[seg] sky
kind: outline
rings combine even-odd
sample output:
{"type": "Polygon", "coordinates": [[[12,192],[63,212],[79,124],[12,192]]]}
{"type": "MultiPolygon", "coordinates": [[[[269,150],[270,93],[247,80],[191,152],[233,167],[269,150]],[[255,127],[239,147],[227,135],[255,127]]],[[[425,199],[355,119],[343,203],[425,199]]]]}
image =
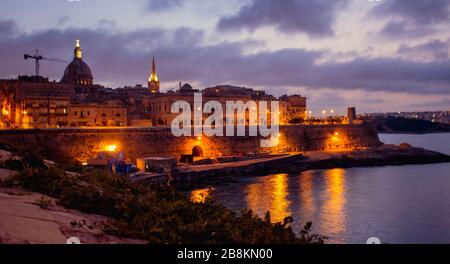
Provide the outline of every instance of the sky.
{"type": "MultiPolygon", "coordinates": [[[[33,53],[37,48],[44,57],[71,60],[76,39],[80,39],[85,62],[89,64],[94,76],[94,82],[112,88],[145,83],[150,73],[152,56],[156,58],[158,75],[163,91],[177,88],[180,81],[201,89],[220,84],[228,84],[264,90],[273,95],[300,94],[308,97],[308,108],[317,113],[331,109],[343,114],[348,106],[356,106],[359,112],[450,110],[450,1],[442,0],[225,0],[2,0],[0,11],[0,78],[15,78],[19,75],[34,74],[34,63],[23,59],[23,53],[33,53]]],[[[41,75],[60,81],[66,65],[59,62],[41,61],[41,75]]]]}

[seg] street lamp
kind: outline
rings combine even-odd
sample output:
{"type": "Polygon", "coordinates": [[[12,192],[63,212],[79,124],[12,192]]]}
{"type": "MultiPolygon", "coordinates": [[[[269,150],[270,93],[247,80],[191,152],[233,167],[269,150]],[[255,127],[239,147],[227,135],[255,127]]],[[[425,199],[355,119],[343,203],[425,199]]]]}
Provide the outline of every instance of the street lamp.
{"type": "Polygon", "coordinates": [[[106,150],[104,151],[111,152],[116,152],[117,148],[118,148],[117,145],[113,144],[109,145],[106,145],[104,149],[106,150]]]}

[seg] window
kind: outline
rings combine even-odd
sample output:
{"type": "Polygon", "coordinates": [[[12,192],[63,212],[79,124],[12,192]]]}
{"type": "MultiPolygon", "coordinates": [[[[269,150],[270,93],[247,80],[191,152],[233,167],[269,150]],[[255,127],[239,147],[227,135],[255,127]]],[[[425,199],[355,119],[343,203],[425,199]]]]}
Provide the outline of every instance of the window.
{"type": "Polygon", "coordinates": [[[77,116],[78,114],[78,112],[76,111],[74,111],[74,115],[77,116]]]}

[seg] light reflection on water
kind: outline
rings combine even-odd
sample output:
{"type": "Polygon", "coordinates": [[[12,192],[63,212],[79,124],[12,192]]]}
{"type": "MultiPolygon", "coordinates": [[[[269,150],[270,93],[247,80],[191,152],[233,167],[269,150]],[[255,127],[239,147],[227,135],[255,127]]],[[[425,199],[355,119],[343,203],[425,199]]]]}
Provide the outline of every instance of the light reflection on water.
{"type": "Polygon", "coordinates": [[[345,183],[345,171],[342,169],[332,169],[324,172],[325,176],[325,181],[326,187],[323,194],[326,198],[323,206],[321,212],[321,222],[326,223],[330,223],[323,225],[322,231],[329,236],[334,236],[341,233],[345,231],[345,218],[344,207],[346,202],[345,183]]]}
{"type": "MultiPolygon", "coordinates": [[[[289,182],[296,179],[286,174],[277,174],[259,178],[259,180],[249,183],[243,187],[242,194],[236,193],[231,193],[237,198],[242,199],[244,203],[235,204],[224,201],[220,198],[222,191],[214,191],[206,188],[192,191],[190,195],[192,201],[197,202],[204,202],[207,197],[211,196],[215,199],[225,203],[230,207],[236,209],[249,208],[262,217],[268,212],[270,212],[272,222],[282,222],[286,216],[293,216],[291,209],[295,209],[294,214],[300,214],[304,216],[313,217],[317,211],[323,233],[329,236],[337,236],[346,231],[345,218],[345,205],[346,201],[345,184],[345,170],[341,169],[332,169],[324,172],[324,177],[323,188],[320,195],[322,199],[315,198],[313,180],[318,171],[308,171],[303,173],[298,179],[298,202],[291,200],[291,195],[289,189],[289,182]]],[[[301,226],[308,221],[299,223],[301,226]]]]}
{"type": "MultiPolygon", "coordinates": [[[[450,163],[443,164],[396,166],[305,171],[298,175],[279,174],[253,178],[244,178],[238,183],[217,186],[211,194],[212,198],[234,210],[250,208],[263,218],[266,212],[271,211],[272,222],[279,222],[289,215],[294,218],[293,227],[295,231],[299,231],[307,221],[313,221],[313,231],[330,237],[329,243],[365,243],[368,237],[376,236],[389,243],[450,243],[450,163]]],[[[430,148],[442,148],[442,142],[450,142],[450,134],[439,134],[435,143],[431,134],[412,137],[408,135],[404,141],[399,135],[383,135],[382,139],[387,142],[394,140],[408,143],[421,147],[420,142],[426,142],[430,148]],[[411,138],[420,138],[419,144],[412,143],[411,138]]],[[[201,190],[197,193],[205,193],[201,190]]]]}
{"type": "Polygon", "coordinates": [[[264,215],[266,212],[270,211],[272,222],[282,222],[286,216],[290,216],[291,213],[289,208],[290,202],[287,198],[288,192],[288,175],[284,174],[277,174],[260,183],[249,184],[246,189],[246,196],[248,208],[252,210],[260,215],[264,215]]]}

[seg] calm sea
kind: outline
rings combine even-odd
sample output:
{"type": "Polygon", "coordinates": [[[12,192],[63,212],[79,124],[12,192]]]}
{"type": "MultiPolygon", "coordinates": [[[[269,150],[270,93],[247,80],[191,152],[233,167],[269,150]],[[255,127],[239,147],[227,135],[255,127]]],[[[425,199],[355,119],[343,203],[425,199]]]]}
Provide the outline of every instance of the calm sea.
{"type": "MultiPolygon", "coordinates": [[[[382,167],[320,170],[310,171],[293,175],[281,174],[242,179],[239,183],[217,186],[211,197],[233,209],[250,208],[262,216],[269,210],[273,221],[281,221],[287,216],[294,216],[293,228],[298,231],[306,221],[312,221],[314,232],[330,236],[329,243],[365,243],[369,237],[379,237],[383,242],[392,243],[450,243],[450,163],[443,164],[404,166],[388,166],[382,167]]],[[[405,142],[415,146],[450,154],[450,134],[405,135],[383,134],[379,136],[383,142],[399,144],[405,142]]]]}

